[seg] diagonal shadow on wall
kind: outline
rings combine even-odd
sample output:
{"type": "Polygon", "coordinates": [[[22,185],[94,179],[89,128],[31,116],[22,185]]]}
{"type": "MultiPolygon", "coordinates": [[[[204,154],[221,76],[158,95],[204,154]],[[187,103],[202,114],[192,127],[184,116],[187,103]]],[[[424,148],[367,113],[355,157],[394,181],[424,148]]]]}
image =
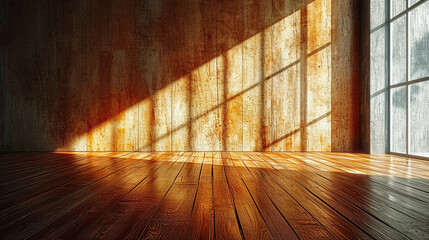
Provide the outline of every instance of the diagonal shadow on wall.
{"type": "Polygon", "coordinates": [[[273,51],[275,33],[270,27],[308,6],[312,1],[213,1],[78,1],[70,2],[44,1],[23,1],[4,2],[6,11],[2,12],[4,48],[4,97],[4,123],[3,150],[152,150],[266,150],[274,140],[272,98],[268,97],[273,90],[273,83],[266,80],[293,65],[289,60],[277,60],[282,66],[275,70],[273,51]],[[244,136],[251,130],[256,125],[256,130],[252,136],[244,136]],[[245,117],[254,112],[251,119],[245,117]],[[245,82],[254,78],[256,82],[245,82]]]}

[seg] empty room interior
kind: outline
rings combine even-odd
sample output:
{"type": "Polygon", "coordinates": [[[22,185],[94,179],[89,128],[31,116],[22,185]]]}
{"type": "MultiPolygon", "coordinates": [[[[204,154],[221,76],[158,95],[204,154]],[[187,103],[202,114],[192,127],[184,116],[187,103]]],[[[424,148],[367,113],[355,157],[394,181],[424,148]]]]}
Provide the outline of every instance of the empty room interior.
{"type": "Polygon", "coordinates": [[[429,239],[429,0],[78,0],[68,1],[46,0],[1,0],[0,5],[0,239],[429,239]]]}

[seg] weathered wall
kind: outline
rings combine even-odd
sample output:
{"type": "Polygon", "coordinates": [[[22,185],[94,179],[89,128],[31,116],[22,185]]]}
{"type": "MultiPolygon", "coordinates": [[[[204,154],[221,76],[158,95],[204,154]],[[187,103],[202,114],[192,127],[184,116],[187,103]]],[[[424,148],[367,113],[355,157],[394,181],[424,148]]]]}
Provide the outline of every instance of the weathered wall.
{"type": "Polygon", "coordinates": [[[359,126],[360,132],[360,150],[366,153],[370,153],[371,148],[370,143],[371,136],[370,119],[370,109],[371,105],[370,92],[370,28],[370,0],[361,0],[360,3],[359,13],[360,33],[360,122],[359,126]]]}
{"type": "Polygon", "coordinates": [[[359,59],[358,0],[272,0],[268,1],[250,0],[227,1],[209,0],[154,0],[146,1],[94,0],[61,1],[47,0],[3,0],[1,27],[3,44],[1,64],[2,113],[0,129],[2,150],[122,150],[177,151],[198,150],[263,151],[357,151],[359,146],[359,59]]]}

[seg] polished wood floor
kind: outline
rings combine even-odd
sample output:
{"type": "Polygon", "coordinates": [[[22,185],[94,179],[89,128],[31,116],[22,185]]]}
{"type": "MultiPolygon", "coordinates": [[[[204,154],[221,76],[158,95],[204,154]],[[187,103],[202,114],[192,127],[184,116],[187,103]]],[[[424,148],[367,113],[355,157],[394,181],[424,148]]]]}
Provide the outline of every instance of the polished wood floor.
{"type": "Polygon", "coordinates": [[[145,153],[106,152],[102,153],[1,153],[0,239],[7,239],[144,239],[326,239],[429,239],[429,161],[386,155],[376,155],[341,153],[313,153],[183,152],[145,153]]]}

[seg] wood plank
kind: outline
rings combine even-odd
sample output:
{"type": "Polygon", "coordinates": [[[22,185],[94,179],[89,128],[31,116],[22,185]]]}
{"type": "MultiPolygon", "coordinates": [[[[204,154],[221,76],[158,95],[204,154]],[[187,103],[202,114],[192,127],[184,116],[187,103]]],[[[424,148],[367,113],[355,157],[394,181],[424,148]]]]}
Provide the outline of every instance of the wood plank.
{"type": "Polygon", "coordinates": [[[7,177],[8,173],[12,174],[14,172],[19,172],[36,168],[43,168],[47,164],[60,164],[64,161],[68,161],[70,159],[77,159],[81,156],[86,155],[86,157],[95,156],[101,153],[78,153],[72,154],[57,152],[55,154],[49,153],[43,154],[32,152],[31,153],[27,153],[21,157],[12,160],[8,162],[4,162],[2,167],[5,171],[5,175],[1,177],[7,177]]]}
{"type": "MultiPolygon", "coordinates": [[[[340,201],[337,197],[330,195],[329,191],[325,191],[318,186],[305,180],[295,171],[285,169],[271,163],[270,166],[283,176],[287,176],[294,179],[296,182],[286,181],[290,178],[281,178],[285,183],[298,185],[298,188],[303,189],[300,191],[306,191],[320,199],[326,204],[337,211],[354,225],[361,229],[371,236],[379,238],[385,238],[400,239],[407,238],[407,236],[383,221],[366,212],[352,204],[346,201],[340,201]]],[[[272,161],[273,159],[266,155],[260,156],[263,161],[272,161]]],[[[270,171],[273,173],[276,171],[270,171]]]]}
{"type": "Polygon", "coordinates": [[[112,145],[110,142],[112,138],[111,133],[110,123],[100,124],[104,122],[104,119],[110,119],[110,110],[112,102],[111,89],[112,80],[111,71],[113,56],[111,49],[111,38],[108,36],[112,35],[109,18],[111,15],[112,1],[108,1],[98,8],[99,2],[95,1],[89,4],[89,8],[87,41],[88,81],[88,93],[87,104],[92,110],[88,112],[88,128],[87,147],[88,151],[107,151],[112,145]],[[103,84],[98,83],[103,82],[103,84]]]}
{"type": "Polygon", "coordinates": [[[302,53],[305,58],[305,80],[306,84],[304,94],[306,94],[305,101],[307,105],[305,109],[305,118],[300,120],[304,122],[304,126],[306,133],[306,151],[331,151],[331,108],[331,91],[332,79],[331,70],[332,66],[331,53],[331,1],[327,0],[315,0],[306,6],[306,11],[305,16],[301,15],[302,18],[306,17],[306,40],[305,47],[301,49],[302,53]]]}
{"type": "Polygon", "coordinates": [[[202,3],[194,1],[180,1],[170,7],[174,8],[173,14],[179,14],[178,16],[174,15],[178,22],[178,27],[171,30],[175,40],[171,43],[173,54],[173,107],[175,115],[173,122],[173,145],[175,150],[182,149],[195,151],[214,150],[221,150],[221,127],[218,94],[216,64],[217,64],[216,51],[216,11],[213,10],[217,3],[214,1],[206,1],[202,3]],[[190,11],[195,14],[179,15],[183,11],[190,11]]]}
{"type": "Polygon", "coordinates": [[[150,176],[147,178],[125,196],[108,211],[102,213],[89,223],[72,232],[76,238],[86,238],[90,237],[97,238],[103,237],[108,238],[120,238],[122,239],[140,234],[146,226],[155,212],[159,204],[168,192],[170,188],[181,171],[185,163],[194,153],[180,153],[174,157],[163,159],[168,162],[159,169],[149,167],[150,176]]]}
{"type": "Polygon", "coordinates": [[[137,35],[138,21],[137,1],[133,0],[129,1],[117,1],[114,3],[113,18],[118,19],[114,24],[114,38],[113,45],[115,50],[112,69],[113,80],[116,84],[112,86],[116,99],[114,100],[117,114],[112,120],[114,129],[114,138],[112,150],[117,151],[133,151],[138,150],[138,133],[139,115],[138,108],[135,104],[139,99],[139,90],[140,84],[137,80],[138,70],[138,42],[137,35]]]}
{"type": "Polygon", "coordinates": [[[348,167],[352,171],[356,171],[368,174],[374,174],[373,178],[385,184],[394,186],[398,185],[398,187],[405,190],[414,197],[419,199],[422,201],[427,202],[427,198],[426,196],[428,192],[426,183],[425,185],[424,181],[415,180],[407,178],[402,178],[395,176],[396,171],[392,170],[385,170],[387,169],[378,170],[377,167],[372,166],[368,168],[363,166],[359,163],[351,163],[342,159],[345,157],[340,157],[342,161],[338,159],[332,159],[331,163],[332,162],[347,168],[348,167]],[[379,176],[390,175],[389,181],[379,176]]]}
{"type": "MultiPolygon", "coordinates": [[[[12,212],[8,215],[3,217],[0,221],[2,225],[1,231],[3,236],[18,238],[26,238],[43,228],[54,222],[59,218],[83,202],[89,199],[104,189],[104,187],[108,187],[115,183],[120,179],[135,171],[142,162],[132,158],[123,160],[106,175],[102,176],[98,182],[97,179],[97,175],[88,178],[86,183],[78,182],[79,183],[74,183],[78,190],[69,192],[61,197],[56,196],[56,200],[48,202],[49,204],[38,205],[39,207],[30,204],[30,206],[26,206],[18,211],[12,212]],[[24,217],[18,218],[12,216],[20,215],[24,217]],[[16,219],[10,222],[9,218],[16,219]]],[[[54,192],[57,194],[60,192],[54,192]]],[[[67,190],[67,188],[62,189],[67,190]]]]}
{"type": "MultiPolygon", "coordinates": [[[[54,6],[56,29],[53,41],[55,44],[56,78],[54,78],[57,83],[52,83],[52,89],[58,90],[51,93],[51,99],[46,99],[45,104],[53,103],[57,111],[50,113],[58,115],[52,119],[52,115],[45,116],[46,118],[55,121],[48,124],[55,127],[56,121],[59,126],[54,130],[50,134],[57,139],[54,141],[63,140],[50,150],[60,150],[73,151],[77,150],[84,151],[88,150],[88,125],[86,120],[88,119],[91,106],[84,100],[91,93],[87,85],[89,81],[85,81],[88,77],[87,38],[88,34],[89,6],[88,2],[82,1],[74,1],[76,2],[60,3],[54,6]]],[[[49,50],[43,50],[49,54],[49,50]]]]}
{"type": "Polygon", "coordinates": [[[217,66],[218,96],[219,100],[222,105],[221,117],[222,127],[222,151],[239,151],[243,149],[243,98],[242,94],[243,88],[242,62],[243,52],[243,45],[238,43],[243,42],[243,34],[242,21],[243,23],[242,10],[243,8],[242,1],[223,1],[218,3],[216,9],[218,25],[216,29],[217,43],[217,66]]]}
{"type": "MultiPolygon", "coordinates": [[[[155,113],[154,114],[155,103],[152,94],[153,87],[151,85],[152,82],[156,82],[159,73],[155,70],[161,70],[162,66],[158,66],[159,62],[158,55],[166,35],[164,34],[152,31],[154,24],[162,12],[159,11],[159,2],[149,1],[137,1],[137,6],[136,8],[138,20],[137,26],[138,38],[137,42],[138,46],[138,52],[137,56],[138,60],[138,74],[137,78],[138,82],[137,97],[139,100],[136,107],[138,112],[138,149],[141,151],[155,151],[155,146],[156,136],[154,135],[155,113]]],[[[167,133],[165,136],[158,136],[158,138],[169,137],[167,133]]]]}
{"type": "Polygon", "coordinates": [[[77,206],[48,226],[42,229],[32,236],[33,239],[40,238],[55,238],[59,236],[70,237],[74,235],[78,231],[84,227],[107,209],[110,209],[132,190],[152,174],[152,171],[160,168],[169,163],[165,160],[174,157],[174,154],[158,154],[152,153],[140,156],[141,154],[137,158],[139,162],[134,167],[134,172],[131,168],[126,170],[130,173],[125,176],[121,177],[120,181],[116,181],[114,184],[107,187],[103,186],[103,190],[99,192],[94,196],[88,199],[77,206]]]}
{"type": "Polygon", "coordinates": [[[130,235],[131,238],[139,236],[145,236],[145,238],[154,239],[185,239],[189,228],[189,223],[193,208],[200,179],[204,158],[204,153],[195,153],[192,158],[186,162],[182,170],[175,180],[173,184],[157,208],[157,210],[151,218],[149,223],[143,228],[141,228],[141,232],[137,232],[133,235],[130,235]]]}
{"type": "Polygon", "coordinates": [[[233,165],[231,158],[229,153],[222,153],[222,162],[224,166],[227,181],[236,211],[244,237],[248,239],[274,239],[266,225],[264,220],[260,213],[260,211],[237,172],[231,165],[233,165]]]}
{"type": "Polygon", "coordinates": [[[364,174],[362,175],[358,175],[354,173],[347,172],[347,170],[336,167],[332,167],[316,161],[314,157],[310,156],[299,156],[295,155],[291,156],[288,154],[287,160],[290,161],[296,162],[297,164],[309,166],[314,169],[318,169],[317,174],[336,182],[340,181],[341,185],[351,185],[350,189],[356,189],[368,193],[370,192],[371,197],[376,198],[376,201],[386,202],[387,206],[398,209],[406,214],[422,221],[428,217],[429,212],[424,210],[429,208],[429,206],[423,202],[405,195],[400,194],[401,190],[396,192],[394,188],[389,188],[381,184],[364,174]]]}
{"type": "MultiPolygon", "coordinates": [[[[425,187],[423,186],[429,187],[429,184],[425,183],[425,181],[420,181],[420,179],[425,179],[429,178],[429,174],[416,168],[411,169],[407,166],[401,165],[396,164],[395,161],[385,161],[387,160],[382,161],[378,161],[377,159],[366,157],[357,157],[347,153],[345,153],[339,157],[339,158],[348,160],[346,162],[359,166],[365,169],[369,169],[375,172],[380,173],[387,174],[387,172],[392,173],[396,176],[411,180],[414,187],[420,186],[425,187]]],[[[329,156],[333,156],[328,154],[327,154],[329,156]]]]}
{"type": "Polygon", "coordinates": [[[0,151],[0,155],[2,160],[4,159],[4,161],[1,161],[0,164],[4,162],[6,162],[11,158],[13,158],[21,154],[27,153],[29,152],[12,152],[0,151]]]}
{"type": "Polygon", "coordinates": [[[276,239],[280,239],[285,237],[289,239],[293,239],[298,238],[296,234],[287,221],[279,211],[277,207],[266,193],[263,187],[251,174],[248,170],[247,167],[242,161],[241,157],[242,153],[231,153],[231,160],[234,167],[240,176],[241,180],[245,184],[244,188],[248,190],[251,195],[253,200],[257,206],[260,212],[264,219],[264,221],[270,231],[271,235],[276,239]]]}
{"type": "Polygon", "coordinates": [[[341,197],[345,200],[356,206],[366,213],[371,215],[391,226],[402,233],[404,233],[413,238],[424,238],[428,236],[428,231],[426,227],[427,218],[420,221],[404,213],[402,209],[398,210],[389,206],[388,204],[383,204],[375,199],[365,191],[357,191],[359,188],[349,188],[352,186],[347,186],[347,182],[338,184],[332,182],[327,179],[316,174],[315,170],[310,171],[306,170],[301,164],[291,163],[289,161],[285,161],[282,154],[269,154],[267,155],[277,163],[287,169],[292,169],[299,174],[304,177],[304,181],[308,182],[310,186],[313,186],[313,189],[321,189],[325,191],[334,198],[341,197]]]}
{"type": "Polygon", "coordinates": [[[375,160],[379,159],[383,162],[387,162],[392,163],[392,159],[393,160],[393,164],[398,164],[398,165],[411,167],[414,169],[429,169],[429,166],[426,165],[427,161],[422,159],[418,159],[388,154],[372,154],[372,155],[361,153],[352,153],[354,154],[350,154],[350,155],[362,157],[370,157],[371,160],[375,160]]]}
{"type": "MultiPolygon", "coordinates": [[[[297,151],[301,150],[301,138],[302,130],[300,127],[300,115],[302,100],[300,94],[300,82],[305,81],[305,77],[300,76],[300,68],[303,63],[300,59],[300,49],[302,52],[300,39],[302,31],[306,30],[301,24],[301,11],[296,11],[275,23],[270,27],[273,36],[272,43],[272,74],[268,76],[272,82],[271,105],[272,103],[272,121],[271,132],[272,136],[271,151],[297,151]]],[[[275,16],[284,15],[284,12],[289,11],[291,6],[280,5],[275,11],[275,16]]]]}
{"type": "Polygon", "coordinates": [[[191,116],[192,151],[217,151],[222,150],[222,143],[220,110],[221,108],[218,94],[217,63],[218,57],[216,57],[217,51],[217,34],[216,30],[218,26],[216,16],[217,12],[212,10],[216,7],[217,1],[210,0],[200,3],[193,1],[188,8],[195,12],[191,31],[188,26],[187,32],[192,32],[195,36],[190,36],[193,40],[193,61],[196,61],[195,66],[190,75],[191,79],[191,116]]]}
{"type": "MultiPolygon", "coordinates": [[[[401,200],[405,203],[409,202],[412,208],[417,208],[419,212],[427,215],[429,212],[421,211],[421,209],[425,209],[429,208],[427,197],[425,197],[426,194],[419,191],[413,188],[410,188],[401,184],[396,183],[389,178],[383,177],[379,177],[375,174],[373,174],[370,179],[365,185],[372,191],[376,191],[378,195],[381,194],[386,198],[396,197],[395,199],[401,200]]],[[[314,162],[315,161],[321,164],[326,167],[327,166],[333,169],[333,171],[342,172],[349,176],[355,174],[361,174],[365,176],[370,175],[370,172],[362,172],[356,169],[348,167],[348,168],[340,165],[330,164],[330,161],[326,161],[325,159],[321,159],[312,156],[309,159],[314,162]]]]}
{"type": "Polygon", "coordinates": [[[264,107],[265,101],[265,90],[266,81],[265,77],[268,65],[270,64],[268,56],[270,56],[270,32],[265,30],[265,27],[270,25],[271,19],[271,1],[259,1],[253,0],[251,1],[243,1],[243,16],[244,40],[241,44],[243,48],[243,79],[243,95],[243,151],[264,151],[265,137],[268,133],[265,127],[265,117],[266,112],[264,107]]]}
{"type": "MultiPolygon", "coordinates": [[[[149,83],[148,83],[153,103],[153,120],[151,128],[152,128],[152,151],[171,151],[172,149],[171,139],[172,119],[172,114],[171,83],[171,58],[170,53],[162,49],[158,49],[152,56],[154,62],[151,67],[157,69],[152,71],[153,75],[148,78],[149,83]]],[[[141,113],[144,118],[147,113],[141,113]]]]}
{"type": "Polygon", "coordinates": [[[429,218],[425,215],[424,217],[425,207],[418,208],[419,203],[409,204],[409,200],[405,202],[396,200],[396,197],[387,197],[390,196],[396,196],[398,195],[385,189],[375,187],[365,188],[368,184],[367,181],[370,181],[367,176],[353,175],[343,178],[337,174],[332,174],[315,170],[319,169],[312,166],[308,167],[309,165],[302,161],[295,161],[294,158],[283,154],[275,154],[281,157],[280,161],[293,163],[293,165],[299,165],[303,170],[299,173],[304,173],[315,182],[324,187],[328,184],[334,188],[339,195],[368,212],[387,222],[393,221],[392,226],[398,225],[394,222],[400,221],[400,226],[396,227],[400,229],[413,221],[413,227],[401,230],[403,233],[415,228],[415,232],[419,230],[418,222],[423,223],[428,222],[429,218]],[[375,211],[372,209],[378,209],[375,211]],[[371,208],[368,207],[369,204],[371,208]]]}
{"type": "Polygon", "coordinates": [[[231,194],[229,190],[228,184],[226,178],[225,172],[222,161],[222,157],[220,153],[215,152],[213,156],[213,177],[212,181],[213,186],[214,202],[215,238],[224,239],[244,239],[244,236],[242,236],[242,230],[241,230],[231,194]]]}
{"type": "MultiPolygon", "coordinates": [[[[76,166],[86,166],[84,161],[85,157],[78,157],[75,166],[74,163],[75,159],[71,158],[69,160],[70,162],[65,161],[65,163],[56,165],[56,163],[52,163],[53,166],[45,166],[35,170],[29,170],[28,168],[24,168],[21,172],[20,170],[10,171],[14,173],[8,175],[2,179],[3,183],[0,185],[0,189],[2,189],[2,195],[15,192],[27,187],[35,185],[45,180],[51,179],[53,177],[61,175],[76,166]]],[[[94,158],[93,156],[88,159],[94,158]]],[[[19,169],[18,167],[14,169],[19,169]]]]}
{"type": "MultiPolygon", "coordinates": [[[[84,164],[86,160],[97,159],[98,156],[95,154],[90,154],[88,158],[86,154],[80,156],[76,155],[68,154],[60,154],[59,153],[60,157],[56,157],[59,155],[55,156],[46,157],[46,163],[41,162],[32,164],[33,163],[29,163],[23,166],[13,166],[3,168],[10,174],[6,174],[2,180],[4,181],[3,184],[7,184],[9,182],[13,182],[28,179],[35,176],[45,175],[58,172],[54,170],[60,170],[64,169],[69,168],[74,165],[76,166],[84,164]],[[21,175],[23,176],[17,179],[21,175]]],[[[130,153],[119,152],[117,153],[110,153],[102,154],[108,157],[117,157],[123,155],[129,154],[130,153]]],[[[99,157],[103,157],[102,155],[99,157]]]]}
{"type": "Polygon", "coordinates": [[[346,238],[349,236],[358,236],[363,239],[369,239],[369,236],[363,233],[353,225],[348,222],[339,214],[334,210],[325,205],[320,199],[316,198],[310,194],[304,192],[295,186],[289,187],[283,184],[273,175],[269,172],[270,166],[261,161],[253,154],[242,153],[241,157],[244,164],[252,175],[263,187],[270,198],[277,207],[281,213],[291,226],[299,238],[315,238],[328,239],[333,237],[340,238],[346,238]]]}
{"type": "Polygon", "coordinates": [[[26,160],[21,164],[10,161],[15,167],[15,175],[23,177],[20,173],[29,171],[33,157],[37,168],[43,171],[43,158],[52,166],[46,166],[47,174],[31,178],[38,183],[19,190],[19,194],[3,195],[0,216],[0,235],[9,238],[53,239],[60,238],[119,238],[123,239],[146,238],[179,239],[196,238],[231,238],[235,239],[254,238],[344,239],[390,238],[395,239],[423,239],[428,237],[429,205],[423,191],[395,181],[399,179],[411,179],[422,184],[427,183],[425,173],[429,166],[428,162],[387,155],[368,155],[344,153],[251,153],[239,152],[223,153],[219,152],[155,153],[108,152],[104,153],[77,153],[59,154],[21,153],[15,156],[26,160]],[[407,169],[412,176],[401,176],[407,169]],[[62,159],[69,159],[69,164],[63,165],[62,159]]]}
{"type": "Polygon", "coordinates": [[[234,151],[323,150],[355,150],[358,143],[358,93],[358,51],[359,5],[357,0],[337,1],[322,0],[218,1],[187,0],[181,1],[164,0],[130,1],[107,0],[62,2],[35,0],[6,0],[2,4],[1,93],[0,150],[93,151],[207,151],[230,150],[234,151]]]}
{"type": "Polygon", "coordinates": [[[55,153],[55,154],[48,157],[41,158],[47,161],[46,162],[42,161],[41,162],[29,163],[25,165],[17,165],[8,166],[3,168],[6,173],[0,178],[2,182],[2,186],[24,180],[31,180],[32,177],[37,177],[43,175],[48,175],[51,173],[58,173],[69,170],[77,166],[86,164],[86,162],[101,157],[105,156],[114,158],[123,155],[130,154],[128,153],[119,153],[111,154],[113,153],[95,154],[85,154],[80,156],[76,154],[59,154],[55,153]]]}
{"type": "MultiPolygon", "coordinates": [[[[2,168],[6,172],[1,179],[3,182],[1,186],[7,186],[7,183],[31,180],[32,177],[41,177],[46,178],[58,174],[59,170],[65,171],[67,170],[73,169],[73,167],[85,166],[90,161],[101,158],[102,159],[109,159],[129,154],[131,153],[119,152],[105,152],[101,153],[54,153],[47,156],[34,159],[33,156],[34,163],[31,161],[21,164],[9,164],[12,166],[6,166],[2,168]],[[46,162],[42,161],[46,158],[46,162]]],[[[8,190],[17,190],[18,185],[12,185],[14,186],[8,190]]],[[[35,185],[37,181],[29,183],[35,185]]]]}
{"type": "Polygon", "coordinates": [[[24,179],[27,181],[20,181],[6,184],[0,188],[9,190],[2,191],[0,199],[0,205],[4,211],[8,211],[8,208],[33,199],[35,197],[65,184],[72,180],[76,180],[86,176],[89,173],[96,172],[117,163],[119,157],[124,157],[125,153],[120,156],[113,158],[96,158],[91,160],[91,164],[84,164],[80,167],[70,167],[71,170],[64,170],[56,172],[54,169],[51,174],[46,174],[41,176],[33,177],[29,179],[24,179]]]}
{"type": "MultiPolygon", "coordinates": [[[[37,184],[33,184],[19,189],[22,190],[15,195],[19,198],[17,199],[13,198],[15,197],[14,191],[12,191],[13,195],[3,195],[1,199],[2,205],[2,216],[6,213],[12,212],[19,208],[19,204],[25,202],[36,203],[38,198],[31,198],[38,195],[46,197],[45,194],[40,193],[44,191],[49,192],[49,185],[37,184]]],[[[117,158],[101,158],[101,162],[91,161],[90,163],[86,163],[85,167],[80,170],[86,170],[90,171],[87,173],[83,172],[82,180],[88,184],[88,173],[93,173],[89,177],[96,177],[98,173],[100,177],[104,175],[101,174],[105,173],[108,174],[111,169],[113,164],[114,169],[118,167],[117,162],[118,162],[117,158]]],[[[80,180],[80,178],[76,178],[76,174],[64,179],[65,183],[69,184],[76,180],[80,180]]],[[[13,189],[13,186],[5,186],[5,188],[13,189]]],[[[62,174],[55,174],[60,176],[58,177],[64,176],[65,173],[62,174]]],[[[122,153],[122,155],[129,155],[129,153],[127,154],[122,153]]],[[[52,178],[53,181],[57,178],[52,178]]]]}
{"type": "Polygon", "coordinates": [[[214,239],[214,221],[213,190],[213,177],[212,173],[213,169],[213,152],[204,152],[204,161],[199,182],[198,188],[192,213],[190,221],[188,234],[188,238],[193,239],[214,239]]]}
{"type": "Polygon", "coordinates": [[[172,94],[172,109],[174,112],[174,117],[172,120],[172,133],[173,151],[192,151],[194,143],[193,134],[195,130],[193,119],[193,88],[194,76],[193,72],[198,67],[202,57],[204,57],[204,49],[203,42],[197,40],[203,40],[204,34],[201,24],[202,18],[198,3],[194,1],[181,1],[169,6],[173,13],[172,17],[177,21],[178,25],[171,29],[171,34],[174,39],[171,44],[172,56],[172,69],[173,73],[172,94]],[[188,11],[189,10],[196,14],[188,14],[182,15],[179,13],[188,11]]]}
{"type": "MultiPolygon", "coordinates": [[[[5,77],[2,81],[2,92],[4,92],[4,132],[2,137],[4,141],[4,150],[14,151],[19,150],[25,150],[29,151],[31,142],[33,142],[33,151],[43,144],[49,145],[50,140],[56,141],[60,139],[50,137],[45,135],[44,139],[49,141],[42,142],[39,137],[47,133],[42,125],[37,119],[43,117],[38,112],[42,109],[34,102],[26,102],[37,95],[30,90],[31,89],[35,92],[43,91],[50,81],[56,74],[55,63],[55,44],[52,40],[55,35],[55,23],[45,21],[48,28],[42,29],[42,15],[46,20],[54,14],[44,6],[34,10],[32,4],[37,4],[37,1],[21,1],[16,5],[8,1],[4,2],[7,11],[4,15],[4,24],[1,25],[4,30],[4,36],[5,44],[3,57],[4,61],[5,77]],[[45,44],[46,50],[44,54],[40,51],[37,51],[37,45],[40,40],[46,40],[45,44]],[[36,79],[46,79],[45,83],[36,84],[36,79]],[[19,127],[16,125],[17,121],[21,121],[22,126],[19,127]],[[14,81],[5,81],[13,78],[17,79],[14,81]],[[40,58],[46,61],[38,63],[40,58]],[[22,19],[23,14],[28,17],[22,19]],[[23,83],[27,80],[27,84],[23,83]]],[[[46,98],[55,94],[46,94],[46,98]]],[[[57,106],[49,106],[54,109],[57,106]]]]}
{"type": "Polygon", "coordinates": [[[25,155],[28,159],[30,157],[34,157],[34,155],[47,155],[52,154],[49,152],[31,152],[33,155],[29,155],[30,152],[1,152],[0,153],[2,161],[0,161],[0,165],[6,164],[10,164],[10,163],[15,161],[18,158],[23,159],[21,158],[25,158],[25,155]]]}

